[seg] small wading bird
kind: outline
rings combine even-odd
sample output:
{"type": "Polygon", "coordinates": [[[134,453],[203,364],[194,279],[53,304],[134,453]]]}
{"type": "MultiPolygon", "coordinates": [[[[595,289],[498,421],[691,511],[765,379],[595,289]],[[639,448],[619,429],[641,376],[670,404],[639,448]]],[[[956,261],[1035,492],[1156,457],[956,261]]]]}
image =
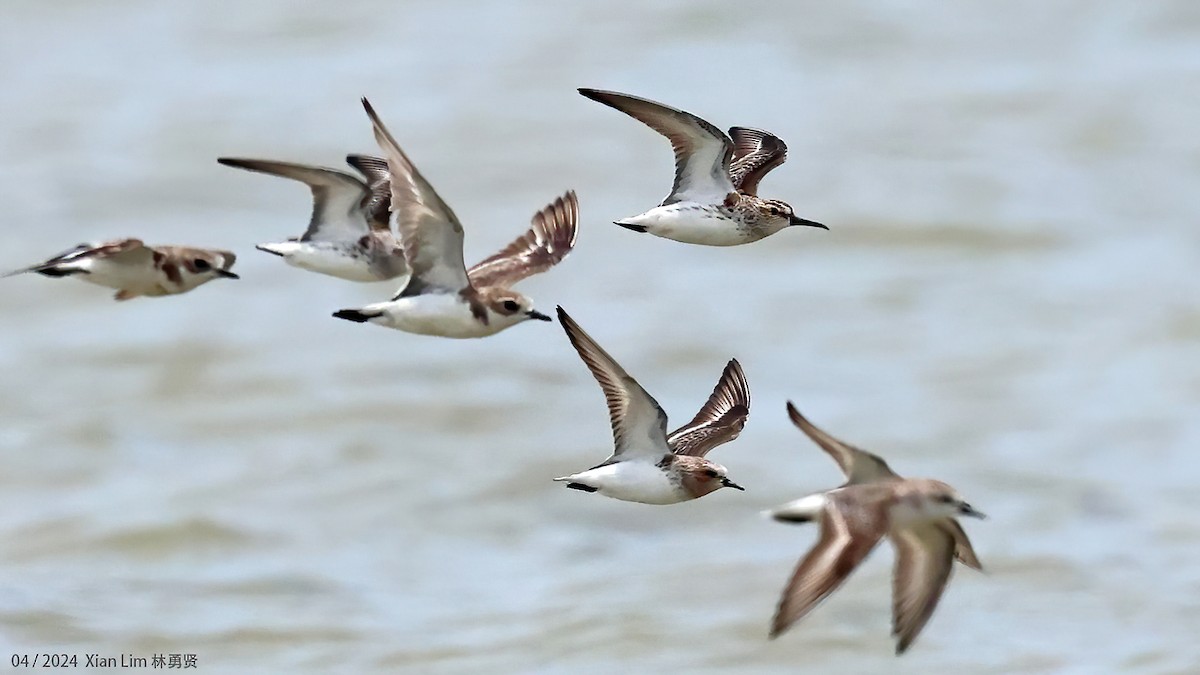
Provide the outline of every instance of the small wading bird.
{"type": "Polygon", "coordinates": [[[550,317],[537,311],[529,298],[509,288],[512,284],[554,266],[569,254],[575,244],[579,213],[578,201],[572,190],[534,215],[530,229],[498,253],[467,270],[463,258],[464,231],[456,216],[416,169],[378,117],[366,98],[362,102],[373,125],[376,140],[385,152],[390,173],[391,211],[395,214],[406,260],[411,272],[406,284],[390,301],[337,311],[333,316],[355,322],[369,322],[407,332],[455,338],[485,337],[529,319],[551,321],[550,317]]]}
{"type": "MultiPolygon", "coordinates": [[[[829,454],[839,466],[847,481],[840,487],[873,482],[889,482],[902,480],[881,457],[835,438],[814,425],[801,414],[789,400],[787,410],[792,422],[815,443],[829,454]]],[[[954,518],[946,518],[936,524],[955,539],[955,558],[966,566],[978,571],[983,569],[964,530],[954,518]]]]}
{"type": "Polygon", "coordinates": [[[799,564],[783,592],[771,626],[770,637],[776,638],[837,589],[886,535],[897,551],[893,578],[893,636],[897,638],[896,653],[901,655],[909,648],[932,615],[949,580],[955,557],[970,567],[981,569],[964,531],[954,519],[958,516],[984,518],[947,484],[931,479],[905,479],[895,475],[881,458],[841,443],[809,424],[789,402],[789,412],[796,423],[834,457],[848,477],[847,485],[826,492],[810,495],[768,511],[768,515],[783,522],[817,522],[821,528],[818,541],[799,564]]]}
{"type": "Polygon", "coordinates": [[[219,158],[218,162],[224,165],[295,180],[307,185],[312,192],[313,208],[307,229],[301,236],[291,238],[284,242],[260,244],[257,249],[283,258],[289,265],[354,282],[370,282],[388,280],[403,276],[408,270],[400,243],[390,229],[390,184],[386,160],[362,155],[348,155],[346,161],[366,178],[367,183],[348,173],[328,168],[259,159],[219,158]]]}
{"type": "Polygon", "coordinates": [[[35,265],[0,275],[4,277],[30,272],[50,277],[72,277],[117,290],[114,298],[120,302],[141,296],[153,297],[185,293],[216,278],[238,279],[238,275],[229,271],[237,258],[232,252],[179,246],[146,246],[140,239],[128,238],[101,243],[84,243],[35,265]]]}
{"type": "Polygon", "coordinates": [[[567,483],[567,487],[627,501],[651,504],[670,504],[698,498],[724,487],[745,490],[728,478],[726,468],[704,458],[714,448],[738,437],[749,415],[749,385],[737,360],[728,363],[710,397],[691,422],[668,435],[666,413],[650,395],[559,306],[559,319],[570,341],[603,390],[609,410],[615,448],[608,460],[586,471],[554,479],[567,483]]]}
{"type": "Polygon", "coordinates": [[[797,217],[788,203],[757,197],[758,184],[767,173],[785,161],[787,149],[782,140],[766,131],[743,127],[731,127],[728,136],[708,122],[692,114],[650,100],[615,92],[583,88],[578,91],[584,96],[618,110],[642,122],[667,138],[675,152],[675,179],[670,193],[660,205],[642,214],[614,222],[628,229],[686,243],[716,246],[733,246],[757,241],[790,226],[806,226],[828,229],[825,225],[797,217]]]}

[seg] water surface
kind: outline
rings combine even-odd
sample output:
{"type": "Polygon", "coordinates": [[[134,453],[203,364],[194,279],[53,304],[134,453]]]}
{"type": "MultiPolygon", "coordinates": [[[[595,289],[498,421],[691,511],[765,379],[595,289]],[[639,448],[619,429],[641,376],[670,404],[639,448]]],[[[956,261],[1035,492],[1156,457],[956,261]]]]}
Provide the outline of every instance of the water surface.
{"type": "Polygon", "coordinates": [[[926,672],[1181,673],[1200,663],[1200,525],[1196,524],[1200,401],[1200,190],[1200,12],[1185,0],[1138,3],[609,3],[213,2],[191,8],[147,1],[13,2],[0,22],[1,269],[22,266],[83,240],[124,236],[237,250],[242,281],[213,283],[185,296],[114,304],[100,287],[28,276],[0,282],[0,642],[8,653],[196,653],[203,672],[926,672]],[[561,303],[654,394],[677,423],[690,417],[732,355],[743,361],[754,391],[753,417],[740,440],[713,453],[747,489],[662,509],[565,491],[549,478],[596,463],[611,447],[602,395],[556,325],[523,325],[483,341],[434,340],[330,319],[333,310],[386,297],[391,285],[354,285],[288,268],[252,245],[299,232],[309,212],[303,187],[218,166],[220,154],[339,164],[344,153],[375,149],[358,97],[367,95],[422,171],[466,223],[468,260],[487,256],[520,232],[533,212],[570,187],[579,191],[583,216],[579,250],[558,269],[520,285],[548,312],[561,303]],[[993,518],[967,524],[988,575],[961,570],[915,648],[897,661],[888,640],[891,550],[882,547],[840,592],[779,641],[765,640],[777,594],[816,531],[768,522],[757,511],[841,481],[832,463],[785,420],[787,398],[830,432],[885,455],[899,472],[947,479],[993,518]],[[793,230],[739,249],[704,249],[633,234],[609,223],[655,204],[669,188],[670,151],[651,131],[574,93],[579,85],[630,91],[690,109],[717,124],[767,127],[787,139],[791,157],[761,187],[832,230],[793,230]]]}

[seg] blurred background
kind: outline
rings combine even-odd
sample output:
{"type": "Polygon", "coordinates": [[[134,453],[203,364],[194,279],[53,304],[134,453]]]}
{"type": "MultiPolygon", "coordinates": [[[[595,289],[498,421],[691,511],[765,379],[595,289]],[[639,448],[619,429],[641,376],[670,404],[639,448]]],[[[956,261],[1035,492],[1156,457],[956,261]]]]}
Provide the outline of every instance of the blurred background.
{"type": "Polygon", "coordinates": [[[29,275],[0,281],[0,641],[6,653],[195,654],[202,672],[772,672],[1191,673],[1200,661],[1200,492],[1200,229],[1200,6],[1191,2],[710,2],[499,3],[371,1],[162,3],[8,0],[0,24],[1,269],[25,266],[84,240],[124,237],[236,250],[242,281],[212,283],[184,296],[114,303],[105,288],[29,275]],[[482,341],[439,340],[331,319],[331,311],[389,297],[393,284],[358,285],[301,271],[252,248],[302,231],[311,205],[303,185],[218,166],[221,154],[340,166],[345,153],[376,150],[358,97],[368,95],[410,156],[465,223],[467,261],[481,260],[519,234],[535,211],[569,188],[579,190],[583,217],[578,251],[556,269],[520,285],[546,313],[563,304],[683,424],[701,404],[730,356],[744,363],[755,398],[742,438],[712,454],[746,488],[667,508],[630,504],[567,490],[549,479],[599,462],[612,447],[602,394],[556,325],[528,323],[482,341]],[[966,523],[988,574],[959,569],[930,624],[907,656],[895,659],[889,634],[891,549],[882,546],[834,597],[778,641],[765,639],[778,594],[817,530],[768,522],[759,510],[842,482],[834,464],[785,419],[787,398],[829,432],[884,455],[900,473],[946,479],[992,519],[966,523]],[[628,91],[692,111],[719,126],[760,126],[785,138],[791,157],[760,188],[832,230],[795,229],[733,250],[697,247],[627,232],[610,223],[659,203],[672,182],[668,143],[635,121],[575,94],[579,85],[628,91]]]}

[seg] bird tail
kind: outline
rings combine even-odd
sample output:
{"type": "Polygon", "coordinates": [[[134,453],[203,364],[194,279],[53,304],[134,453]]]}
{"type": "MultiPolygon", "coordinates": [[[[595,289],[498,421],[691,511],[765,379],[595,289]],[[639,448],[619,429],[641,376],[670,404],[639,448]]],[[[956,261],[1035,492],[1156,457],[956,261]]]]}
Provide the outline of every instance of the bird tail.
{"type": "Polygon", "coordinates": [[[344,309],[338,311],[333,314],[334,317],[358,323],[363,323],[383,315],[382,310],[348,309],[344,309]]]}

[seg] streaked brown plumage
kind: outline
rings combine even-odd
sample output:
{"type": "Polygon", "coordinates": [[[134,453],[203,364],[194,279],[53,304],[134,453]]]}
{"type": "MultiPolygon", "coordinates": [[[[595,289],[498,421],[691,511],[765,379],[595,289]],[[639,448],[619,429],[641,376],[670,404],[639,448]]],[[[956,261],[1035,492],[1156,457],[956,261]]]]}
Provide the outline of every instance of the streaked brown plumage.
{"type": "Polygon", "coordinates": [[[582,88],[578,91],[584,96],[620,111],[647,125],[669,140],[675,155],[675,176],[671,191],[658,207],[637,216],[614,221],[623,227],[687,243],[718,246],[731,246],[759,240],[788,226],[803,225],[827,229],[825,225],[797,217],[789,204],[779,200],[759,198],[757,194],[758,185],[765,175],[786,160],[787,148],[781,139],[765,131],[744,127],[732,127],[728,135],[696,115],[651,100],[617,92],[582,88]]]}

